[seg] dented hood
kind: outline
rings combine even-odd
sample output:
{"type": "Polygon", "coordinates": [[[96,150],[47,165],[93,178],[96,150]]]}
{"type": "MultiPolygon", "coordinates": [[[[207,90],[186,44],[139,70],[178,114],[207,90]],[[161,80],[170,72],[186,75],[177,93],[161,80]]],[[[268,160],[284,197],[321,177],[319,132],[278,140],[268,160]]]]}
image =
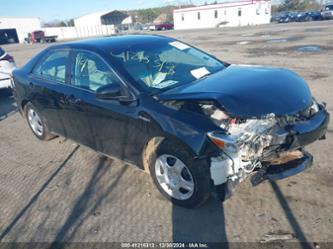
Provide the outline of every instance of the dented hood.
{"type": "Polygon", "coordinates": [[[312,98],[311,93],[308,86],[304,80],[296,74],[286,69],[254,66],[232,65],[221,71],[191,83],[177,87],[162,93],[158,97],[163,100],[215,100],[227,111],[229,115],[241,117],[259,117],[268,114],[273,113],[278,116],[295,113],[305,109],[311,104],[312,98]]]}

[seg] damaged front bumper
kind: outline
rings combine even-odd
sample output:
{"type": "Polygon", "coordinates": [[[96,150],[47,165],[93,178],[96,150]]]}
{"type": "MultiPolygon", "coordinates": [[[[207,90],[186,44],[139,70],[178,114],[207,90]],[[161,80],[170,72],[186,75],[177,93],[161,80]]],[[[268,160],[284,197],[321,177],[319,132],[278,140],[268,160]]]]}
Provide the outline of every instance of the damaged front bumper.
{"type": "Polygon", "coordinates": [[[288,125],[277,131],[277,136],[281,136],[286,137],[286,142],[283,146],[283,151],[278,152],[275,157],[266,159],[261,159],[256,167],[254,167],[252,172],[245,172],[240,168],[235,167],[240,161],[239,156],[232,156],[230,153],[227,159],[212,158],[211,163],[211,177],[215,186],[216,192],[221,199],[225,199],[230,196],[235,186],[247,176],[251,175],[251,182],[254,187],[266,180],[273,181],[284,179],[297,174],[312,166],[313,158],[311,154],[303,150],[304,146],[310,144],[319,139],[324,139],[329,121],[330,117],[324,105],[323,104],[318,112],[308,119],[303,121],[300,121],[292,125],[288,125]],[[283,153],[289,155],[289,159],[285,159],[280,162],[276,159],[283,153]],[[298,152],[298,157],[292,156],[294,152],[298,152]]]}
{"type": "Polygon", "coordinates": [[[280,180],[297,174],[312,166],[313,161],[313,157],[310,153],[306,152],[303,152],[303,157],[301,158],[292,160],[285,163],[272,165],[267,166],[260,169],[252,175],[251,180],[252,185],[255,186],[259,185],[261,183],[266,180],[273,181],[280,180]]]}

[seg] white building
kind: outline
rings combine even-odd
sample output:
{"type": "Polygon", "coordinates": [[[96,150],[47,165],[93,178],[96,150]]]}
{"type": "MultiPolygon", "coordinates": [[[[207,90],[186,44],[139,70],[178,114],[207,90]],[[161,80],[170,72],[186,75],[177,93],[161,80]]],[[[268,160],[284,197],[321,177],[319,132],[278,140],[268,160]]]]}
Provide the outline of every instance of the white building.
{"type": "MultiPolygon", "coordinates": [[[[122,25],[127,25],[132,24],[132,17],[121,11],[113,10],[115,11],[97,12],[91,13],[74,19],[74,23],[75,29],[73,30],[68,30],[67,34],[71,34],[71,38],[75,33],[78,38],[85,37],[97,36],[106,35],[111,35],[116,33],[115,26],[122,25]]],[[[54,30],[48,29],[47,32],[50,33],[54,33],[54,35],[57,30],[59,34],[59,30],[53,29],[54,30]]],[[[61,32],[59,36],[62,37],[61,32]]]]}
{"type": "Polygon", "coordinates": [[[40,30],[41,28],[40,18],[28,17],[0,17],[0,44],[2,43],[13,42],[20,42],[20,43],[24,42],[24,38],[28,37],[28,33],[36,30],[40,30]]]}
{"type": "Polygon", "coordinates": [[[128,15],[127,14],[120,11],[114,10],[115,11],[100,12],[96,12],[82,16],[78,18],[74,19],[74,23],[75,27],[91,26],[106,25],[112,25],[127,24],[132,23],[132,18],[128,15]]]}
{"type": "Polygon", "coordinates": [[[205,28],[241,26],[264,24],[270,23],[271,15],[271,0],[240,0],[233,2],[227,2],[216,4],[206,5],[193,7],[180,9],[175,9],[173,13],[174,25],[174,29],[192,29],[205,28]]]}
{"type": "Polygon", "coordinates": [[[94,12],[74,19],[74,25],[75,27],[90,26],[102,25],[101,20],[101,16],[102,16],[108,12],[94,12]]]}

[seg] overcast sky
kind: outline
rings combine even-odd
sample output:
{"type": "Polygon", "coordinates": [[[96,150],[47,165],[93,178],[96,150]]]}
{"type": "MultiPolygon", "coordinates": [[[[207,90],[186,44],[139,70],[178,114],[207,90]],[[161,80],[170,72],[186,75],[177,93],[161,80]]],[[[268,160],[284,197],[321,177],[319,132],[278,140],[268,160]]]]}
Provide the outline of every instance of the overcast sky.
{"type": "MultiPolygon", "coordinates": [[[[58,19],[58,20],[74,18],[86,14],[97,11],[105,11],[117,9],[120,10],[124,10],[144,8],[164,6],[170,4],[178,5],[180,3],[187,3],[191,2],[196,5],[203,4],[206,0],[191,0],[193,1],[185,0],[2,0],[6,3],[1,3],[0,16],[32,16],[41,18],[42,21],[48,21],[58,19]]],[[[208,4],[214,2],[214,0],[207,0],[208,4]]],[[[218,1],[222,2],[223,0],[218,1]]]]}

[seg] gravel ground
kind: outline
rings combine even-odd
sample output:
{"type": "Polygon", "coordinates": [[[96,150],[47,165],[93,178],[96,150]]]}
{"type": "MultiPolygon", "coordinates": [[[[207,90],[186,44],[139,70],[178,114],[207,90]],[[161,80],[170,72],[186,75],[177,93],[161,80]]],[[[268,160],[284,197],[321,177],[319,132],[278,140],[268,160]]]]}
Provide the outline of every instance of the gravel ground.
{"type": "MultiPolygon", "coordinates": [[[[265,182],[256,187],[251,187],[249,181],[245,181],[238,186],[233,197],[222,204],[212,197],[208,203],[199,209],[189,210],[173,206],[159,194],[148,175],[134,167],[117,160],[108,159],[89,149],[62,138],[57,138],[48,142],[40,142],[31,133],[25,121],[15,110],[15,104],[11,96],[2,92],[0,98],[0,241],[13,242],[43,242],[62,241],[91,242],[148,241],[259,242],[268,234],[278,235],[289,234],[292,241],[304,241],[311,247],[319,242],[333,242],[333,199],[332,195],[333,179],[333,127],[331,122],[326,140],[319,141],[307,148],[314,156],[315,160],[312,168],[296,176],[274,183],[265,182]]],[[[333,21],[318,22],[290,24],[274,24],[252,27],[187,31],[169,31],[158,33],[178,38],[201,48],[230,63],[270,65],[288,68],[295,71],[307,80],[314,95],[319,100],[327,102],[329,111],[333,114],[333,71],[333,21]],[[316,51],[308,52],[297,51],[303,46],[319,46],[311,49],[316,51]]],[[[15,58],[19,66],[47,45],[10,45],[5,47],[15,58]]]]}

